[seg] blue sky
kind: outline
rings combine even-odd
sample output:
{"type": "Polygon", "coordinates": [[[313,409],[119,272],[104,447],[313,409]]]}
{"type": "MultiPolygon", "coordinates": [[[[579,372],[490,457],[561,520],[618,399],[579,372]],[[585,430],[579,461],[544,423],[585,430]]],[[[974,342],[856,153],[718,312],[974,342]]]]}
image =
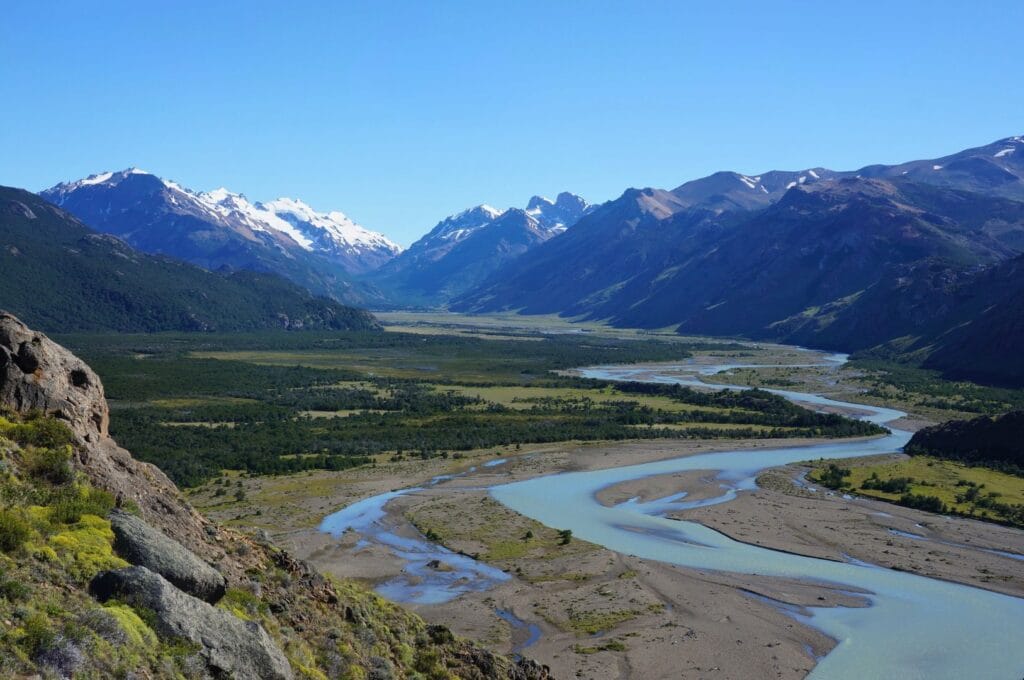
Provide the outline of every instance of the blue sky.
{"type": "Polygon", "coordinates": [[[283,195],[301,198],[320,210],[337,209],[407,245],[446,215],[477,203],[524,206],[530,195],[572,190],[595,202],[616,198],[627,186],[671,187],[722,168],[751,173],[820,165],[839,169],[939,155],[1024,132],[1024,84],[1016,41],[1024,21],[1024,1],[764,2],[293,2],[16,2],[6,5],[0,31],[0,183],[37,189],[94,172],[137,166],[200,190],[225,185],[259,201],[283,195]]]}

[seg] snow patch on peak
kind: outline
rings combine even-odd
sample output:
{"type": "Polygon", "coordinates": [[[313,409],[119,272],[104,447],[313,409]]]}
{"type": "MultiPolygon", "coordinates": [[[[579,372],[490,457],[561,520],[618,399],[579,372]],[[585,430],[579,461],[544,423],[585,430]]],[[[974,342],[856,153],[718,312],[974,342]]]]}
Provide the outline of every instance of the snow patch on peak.
{"type": "Polygon", "coordinates": [[[203,206],[232,223],[242,225],[255,232],[277,232],[285,235],[307,251],[313,250],[313,241],[291,224],[260,205],[251,203],[242,195],[222,187],[209,192],[196,193],[185,190],[203,206]]]}
{"type": "Polygon", "coordinates": [[[755,189],[757,185],[756,179],[743,175],[738,175],[738,179],[750,189],[755,189]]]}
{"type": "Polygon", "coordinates": [[[319,212],[301,200],[284,197],[256,205],[301,232],[306,237],[330,250],[360,251],[366,249],[382,250],[394,254],[401,252],[401,247],[380,234],[369,230],[356,223],[341,211],[319,212]]]}
{"type": "Polygon", "coordinates": [[[934,171],[938,171],[943,169],[944,166],[936,164],[932,166],[932,170],[934,171]]]}
{"type": "Polygon", "coordinates": [[[1014,153],[1016,149],[1011,147],[1012,148],[1006,148],[999,151],[994,154],[994,157],[999,158],[1008,156],[1014,153]]]}
{"type": "Polygon", "coordinates": [[[106,172],[98,174],[90,175],[90,176],[77,182],[78,185],[83,186],[102,184],[110,180],[114,174],[113,172],[106,172]]]}
{"type": "Polygon", "coordinates": [[[532,216],[541,214],[546,208],[550,208],[555,206],[555,201],[543,196],[535,195],[529,201],[526,209],[526,213],[532,216]]]}
{"type": "Polygon", "coordinates": [[[131,175],[147,175],[151,174],[136,167],[132,167],[124,170],[114,172],[109,171],[93,174],[83,179],[69,182],[58,185],[66,189],[71,190],[85,186],[90,186],[106,184],[115,185],[126,178],[131,175]]]}
{"type": "Polygon", "coordinates": [[[240,198],[241,195],[232,192],[225,187],[221,187],[208,192],[204,192],[199,195],[206,197],[210,200],[219,203],[229,198],[240,198]]]}
{"type": "Polygon", "coordinates": [[[815,179],[820,179],[819,175],[812,169],[811,169],[807,171],[809,175],[815,179]]]}

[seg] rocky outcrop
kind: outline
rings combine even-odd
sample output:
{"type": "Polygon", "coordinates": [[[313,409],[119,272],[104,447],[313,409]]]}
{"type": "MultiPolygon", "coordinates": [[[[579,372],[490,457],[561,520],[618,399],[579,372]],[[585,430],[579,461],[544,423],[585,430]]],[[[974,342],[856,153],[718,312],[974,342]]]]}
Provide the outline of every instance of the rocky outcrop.
{"type": "MultiPolygon", "coordinates": [[[[546,680],[548,670],[531,662],[497,656],[434,626],[425,632],[423,621],[350,583],[335,582],[261,538],[256,540],[229,529],[221,529],[194,511],[171,481],[155,467],[135,460],[108,435],[109,414],[100,378],[72,353],[0,311],[0,409],[24,414],[37,409],[67,424],[74,436],[74,465],[95,486],[116,494],[121,507],[137,506],[141,517],[115,510],[110,516],[115,538],[114,549],[135,566],[97,575],[89,591],[100,600],[115,598],[133,607],[165,642],[180,636],[198,648],[186,661],[201,660],[206,669],[196,669],[196,677],[287,680],[293,674],[282,648],[308,650],[304,659],[315,659],[308,676],[347,677],[410,677],[419,658],[410,659],[405,650],[418,650],[455,676],[480,680],[546,680]],[[227,587],[229,593],[250,594],[233,601],[231,610],[214,607],[207,600],[217,600],[227,587]]],[[[89,651],[58,635],[51,651],[21,667],[44,665],[66,677],[78,672],[107,678],[106,659],[89,659],[89,651]]],[[[158,677],[150,663],[167,663],[168,658],[146,659],[130,676],[158,677]]],[[[81,599],[84,594],[68,586],[69,597],[81,599]]],[[[0,667],[11,657],[0,652],[0,667]]]]}
{"type": "Polygon", "coordinates": [[[101,381],[94,371],[71,352],[40,333],[31,330],[14,316],[0,310],[0,402],[22,414],[38,410],[67,424],[77,440],[74,464],[90,478],[93,484],[114,494],[123,502],[130,501],[138,507],[145,520],[207,559],[217,559],[221,554],[206,541],[207,530],[213,531],[213,525],[193,510],[167,476],[155,466],[135,460],[130,453],[120,447],[109,437],[109,411],[101,381]]]}
{"type": "Polygon", "coordinates": [[[211,603],[217,602],[225,593],[225,577],[175,540],[171,539],[136,516],[120,510],[114,510],[109,517],[115,537],[114,548],[119,555],[133,565],[142,566],[162,576],[188,594],[211,603]]]}
{"type": "Polygon", "coordinates": [[[40,410],[66,423],[82,442],[96,442],[108,436],[109,413],[104,397],[103,387],[95,373],[81,360],[43,335],[32,331],[12,315],[0,311],[0,401],[23,413],[33,410],[40,410]]]}
{"type": "Polygon", "coordinates": [[[254,622],[242,620],[180,590],[161,576],[143,567],[137,566],[118,570],[102,572],[90,583],[90,590],[101,602],[114,598],[154,613],[156,632],[162,637],[183,638],[201,647],[199,652],[214,677],[243,678],[257,680],[291,680],[293,674],[285,656],[263,628],[254,622]]]}

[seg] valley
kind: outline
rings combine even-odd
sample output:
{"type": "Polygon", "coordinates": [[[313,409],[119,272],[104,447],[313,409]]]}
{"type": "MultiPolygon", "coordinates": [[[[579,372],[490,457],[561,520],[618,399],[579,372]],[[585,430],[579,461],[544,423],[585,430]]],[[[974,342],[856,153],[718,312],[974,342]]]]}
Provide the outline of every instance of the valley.
{"type": "Polygon", "coordinates": [[[1024,680],[1024,209],[1024,88],[1012,86],[1019,67],[1004,35],[1024,21],[1020,0],[973,3],[549,3],[138,3],[8,3],[0,29],[5,92],[0,188],[0,679],[21,680],[1024,680]]]}
{"type": "MultiPolygon", "coordinates": [[[[319,433],[331,423],[369,417],[372,427],[387,410],[366,398],[394,395],[393,386],[379,379],[410,381],[453,399],[470,399],[458,408],[486,412],[493,429],[503,417],[544,419],[587,405],[587,417],[614,420],[607,408],[627,402],[662,421],[655,436],[646,424],[610,440],[597,429],[580,440],[578,430],[536,440],[536,425],[501,432],[509,440],[399,450],[393,442],[332,472],[306,450],[280,456],[286,460],[310,460],[311,469],[267,475],[257,466],[204,474],[189,483],[188,499],[206,514],[229,527],[266,535],[327,572],[363,581],[432,620],[505,651],[527,654],[551,666],[557,677],[663,677],[678,671],[738,678],[770,667],[775,677],[804,677],[834,644],[805,619],[794,622],[788,608],[855,603],[841,592],[805,581],[746,576],[675,566],[601,547],[577,532],[565,543],[559,522],[545,526],[494,501],[487,489],[549,475],[680,460],[717,451],[765,452],[821,442],[804,431],[759,425],[734,404],[688,403],[668,395],[627,391],[574,378],[573,366],[647,360],[630,375],[640,379],[666,361],[683,360],[689,375],[706,382],[730,382],[828,394],[844,400],[886,403],[918,410],[895,424],[910,428],[983,408],[996,411],[1016,404],[1017,392],[962,384],[953,403],[923,404],[899,366],[819,366],[820,355],[786,347],[655,334],[527,317],[474,318],[451,315],[401,313],[381,318],[389,331],[380,339],[258,336],[131,338],[88,345],[87,336],[73,338],[103,371],[114,400],[114,431],[122,414],[133,429],[153,428],[140,415],[203,435],[211,428],[250,446],[253,433],[238,433],[242,410],[267,400],[256,391],[241,397],[234,384],[260,385],[278,370],[298,380],[269,389],[278,394],[357,391],[361,409],[294,402],[289,418],[309,419],[319,433]],[[376,498],[387,498],[378,521],[335,535],[320,530],[325,517],[376,498]],[[168,382],[143,379],[168,348],[188,390],[204,403],[182,402],[168,382]],[[214,379],[215,367],[225,367],[223,382],[214,379]],[[679,657],[670,668],[654,660],[679,657]]],[[[859,493],[850,500],[802,477],[823,465],[789,463],[760,474],[757,488],[740,492],[727,503],[674,511],[657,500],[686,492],[688,501],[717,497],[721,481],[711,471],[646,478],[640,485],[611,485],[598,496],[605,503],[650,503],[675,517],[704,524],[742,542],[839,562],[851,559],[1020,596],[1019,562],[1002,554],[1024,554],[1020,531],[967,519],[937,519],[929,513],[872,500],[859,493]]],[[[435,428],[440,414],[419,411],[401,417],[435,428]]],[[[194,451],[211,447],[201,438],[184,445],[194,451]]],[[[147,438],[134,444],[143,457],[147,455],[147,438]]],[[[891,455],[875,464],[901,464],[891,455]]],[[[333,430],[339,438],[358,430],[333,430]]],[[[415,400],[402,408],[423,409],[415,400]]]]}

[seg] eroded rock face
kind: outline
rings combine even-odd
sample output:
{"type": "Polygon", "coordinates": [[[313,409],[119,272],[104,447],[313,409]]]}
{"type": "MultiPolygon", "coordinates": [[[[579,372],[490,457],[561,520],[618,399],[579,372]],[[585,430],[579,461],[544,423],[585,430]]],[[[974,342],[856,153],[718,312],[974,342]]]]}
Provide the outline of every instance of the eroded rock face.
{"type": "Polygon", "coordinates": [[[0,403],[5,403],[22,413],[38,409],[68,424],[78,439],[84,442],[95,442],[108,436],[109,413],[100,379],[87,365],[67,350],[48,339],[45,335],[32,331],[12,315],[0,311],[0,403]]]}
{"type": "Polygon", "coordinates": [[[181,637],[201,646],[199,654],[206,662],[213,676],[259,680],[291,680],[293,676],[289,663],[280,649],[261,626],[251,621],[244,621],[180,590],[161,576],[143,567],[136,566],[118,570],[102,572],[90,583],[90,590],[101,602],[116,598],[136,607],[142,607],[154,612],[156,632],[163,638],[181,637]]]}
{"type": "Polygon", "coordinates": [[[210,523],[193,510],[167,476],[156,467],[136,460],[108,436],[109,412],[102,383],[94,371],[71,352],[40,333],[32,330],[11,314],[0,311],[0,403],[22,413],[38,409],[68,424],[77,439],[74,464],[89,477],[93,484],[137,505],[146,521],[208,560],[220,557],[219,552],[205,540],[205,529],[210,523]]]}
{"type": "Polygon", "coordinates": [[[124,511],[114,510],[109,517],[115,537],[114,548],[117,553],[131,564],[145,567],[162,576],[184,592],[208,602],[215,603],[225,594],[225,577],[179,543],[171,539],[139,518],[124,511]]]}

